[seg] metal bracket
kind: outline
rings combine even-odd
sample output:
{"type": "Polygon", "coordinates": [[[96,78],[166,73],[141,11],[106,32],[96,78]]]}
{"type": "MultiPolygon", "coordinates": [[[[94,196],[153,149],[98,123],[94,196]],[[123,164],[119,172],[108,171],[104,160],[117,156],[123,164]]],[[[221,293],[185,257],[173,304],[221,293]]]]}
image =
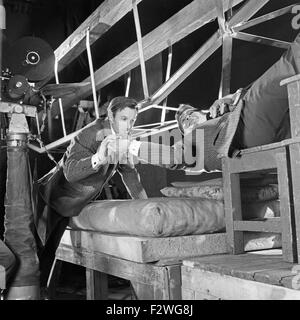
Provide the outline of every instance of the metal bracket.
{"type": "Polygon", "coordinates": [[[11,116],[8,133],[11,134],[16,134],[14,133],[23,134],[29,134],[29,129],[25,114],[21,114],[13,113],[11,116]]]}

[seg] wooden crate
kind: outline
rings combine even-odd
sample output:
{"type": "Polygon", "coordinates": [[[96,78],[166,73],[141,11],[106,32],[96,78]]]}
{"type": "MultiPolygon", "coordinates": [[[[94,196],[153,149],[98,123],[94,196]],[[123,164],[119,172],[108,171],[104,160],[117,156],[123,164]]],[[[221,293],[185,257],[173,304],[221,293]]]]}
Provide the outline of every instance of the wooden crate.
{"type": "Polygon", "coordinates": [[[191,299],[192,300],[296,300],[300,300],[300,291],[295,289],[300,287],[299,274],[299,266],[286,262],[282,261],[282,252],[270,250],[259,253],[251,253],[240,255],[220,255],[187,260],[183,260],[182,271],[182,296],[183,300],[191,299]]]}
{"type": "Polygon", "coordinates": [[[162,261],[155,263],[139,263],[118,258],[95,252],[89,252],[81,248],[76,248],[61,244],[56,252],[56,260],[63,261],[86,267],[87,271],[87,299],[92,300],[107,300],[107,275],[111,275],[131,281],[134,293],[137,299],[148,300],[181,300],[181,262],[177,261],[162,261]]]}
{"type": "MultiPolygon", "coordinates": [[[[189,257],[193,257],[216,254],[228,253],[226,233],[222,233],[174,237],[160,238],[143,238],[130,236],[112,235],[104,234],[97,232],[91,232],[67,229],[64,234],[61,240],[61,244],[76,248],[81,248],[93,252],[103,253],[123,259],[141,263],[153,262],[168,259],[181,259],[189,257]]],[[[275,234],[269,235],[258,233],[246,233],[244,241],[246,251],[260,250],[281,247],[281,237],[275,234]]]]}
{"type": "Polygon", "coordinates": [[[123,259],[141,263],[153,262],[161,260],[182,258],[212,254],[220,254],[228,252],[226,242],[226,233],[189,236],[158,238],[145,238],[129,236],[103,234],[98,232],[69,230],[67,228],[61,240],[61,244],[76,248],[81,248],[93,252],[97,252],[117,257],[123,259]]]}

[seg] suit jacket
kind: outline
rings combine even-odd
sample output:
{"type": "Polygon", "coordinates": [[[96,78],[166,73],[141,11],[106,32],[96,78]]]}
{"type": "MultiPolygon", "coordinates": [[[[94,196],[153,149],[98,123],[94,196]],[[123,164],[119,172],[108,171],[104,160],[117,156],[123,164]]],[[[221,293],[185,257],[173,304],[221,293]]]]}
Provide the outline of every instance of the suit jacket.
{"type": "Polygon", "coordinates": [[[38,192],[37,207],[35,218],[35,222],[40,240],[44,244],[50,236],[52,232],[60,221],[65,221],[64,226],[67,222],[63,217],[68,218],[78,215],[85,205],[97,197],[101,193],[104,186],[117,171],[120,175],[130,195],[133,199],[146,198],[146,194],[140,182],[140,178],[136,169],[132,166],[118,163],[112,164],[106,163],[96,170],[93,168],[91,158],[96,152],[104,138],[112,133],[107,121],[100,120],[96,120],[85,128],[71,143],[59,165],[38,181],[36,188],[38,192]]]}

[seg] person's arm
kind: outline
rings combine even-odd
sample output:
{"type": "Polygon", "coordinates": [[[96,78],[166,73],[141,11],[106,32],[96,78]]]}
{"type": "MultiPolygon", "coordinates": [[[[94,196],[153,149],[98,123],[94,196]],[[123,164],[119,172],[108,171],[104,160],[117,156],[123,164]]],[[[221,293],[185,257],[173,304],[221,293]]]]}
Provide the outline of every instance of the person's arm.
{"type": "Polygon", "coordinates": [[[69,182],[76,182],[88,177],[93,174],[100,171],[104,168],[103,164],[98,158],[97,153],[97,149],[96,136],[97,132],[93,127],[89,127],[85,130],[84,130],[77,136],[73,139],[65,154],[65,160],[63,166],[64,173],[66,178],[69,182]]]}
{"type": "Polygon", "coordinates": [[[146,193],[140,181],[140,177],[135,167],[132,167],[128,165],[122,164],[124,165],[119,165],[118,170],[117,170],[120,175],[125,186],[128,192],[132,199],[146,199],[148,198],[146,193]]]}
{"type": "Polygon", "coordinates": [[[246,89],[238,89],[235,93],[227,95],[220,99],[216,100],[210,108],[209,111],[209,118],[213,119],[220,116],[224,115],[225,113],[233,111],[235,106],[237,105],[239,101],[242,96],[246,91],[246,89]]]}
{"type": "Polygon", "coordinates": [[[184,162],[184,146],[181,142],[177,143],[172,146],[167,145],[148,142],[142,142],[134,140],[130,145],[129,152],[135,157],[135,161],[139,161],[173,170],[183,170],[189,167],[193,167],[194,163],[192,164],[188,164],[184,162]]]}

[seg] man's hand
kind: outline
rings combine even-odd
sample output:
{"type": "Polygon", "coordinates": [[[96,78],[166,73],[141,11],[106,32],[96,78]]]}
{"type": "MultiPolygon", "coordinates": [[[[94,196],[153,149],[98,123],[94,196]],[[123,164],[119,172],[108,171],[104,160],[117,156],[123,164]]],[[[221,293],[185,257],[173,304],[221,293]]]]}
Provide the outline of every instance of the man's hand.
{"type": "Polygon", "coordinates": [[[120,163],[122,161],[129,156],[129,148],[132,141],[129,136],[128,138],[120,137],[116,136],[116,138],[108,142],[107,148],[110,154],[114,154],[120,163]]]}
{"type": "Polygon", "coordinates": [[[206,121],[206,114],[204,113],[200,110],[192,112],[190,115],[187,116],[185,121],[183,123],[183,127],[185,134],[187,134],[195,129],[197,126],[206,121]]]}
{"type": "Polygon", "coordinates": [[[116,139],[116,136],[114,135],[109,135],[103,140],[98,148],[97,153],[98,158],[101,164],[107,161],[109,157],[113,154],[113,151],[111,147],[110,148],[111,144],[115,143],[116,139]]]}
{"type": "Polygon", "coordinates": [[[230,111],[230,105],[233,105],[234,101],[234,94],[229,94],[231,95],[226,96],[221,99],[216,100],[210,108],[209,111],[210,118],[214,118],[213,119],[222,115],[230,111]]]}

